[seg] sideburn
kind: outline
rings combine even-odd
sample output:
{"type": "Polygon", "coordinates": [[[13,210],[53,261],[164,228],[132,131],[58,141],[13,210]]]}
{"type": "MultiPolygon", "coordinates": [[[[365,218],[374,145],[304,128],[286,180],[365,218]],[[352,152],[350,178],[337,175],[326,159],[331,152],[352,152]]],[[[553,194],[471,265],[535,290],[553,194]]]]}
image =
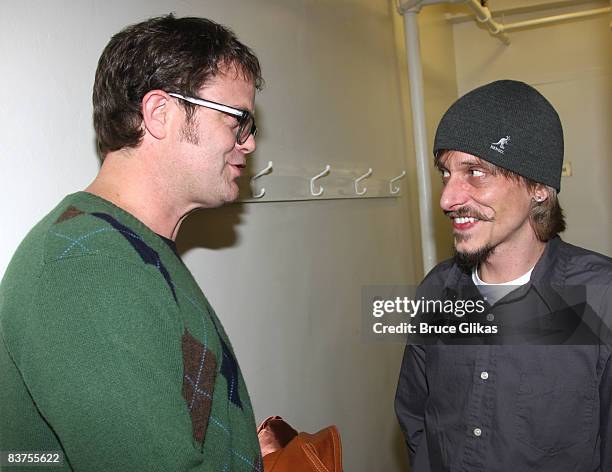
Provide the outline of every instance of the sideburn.
{"type": "Polygon", "coordinates": [[[198,128],[198,122],[196,117],[193,115],[185,117],[185,121],[180,130],[180,137],[181,141],[189,143],[195,145],[199,145],[198,128]]]}

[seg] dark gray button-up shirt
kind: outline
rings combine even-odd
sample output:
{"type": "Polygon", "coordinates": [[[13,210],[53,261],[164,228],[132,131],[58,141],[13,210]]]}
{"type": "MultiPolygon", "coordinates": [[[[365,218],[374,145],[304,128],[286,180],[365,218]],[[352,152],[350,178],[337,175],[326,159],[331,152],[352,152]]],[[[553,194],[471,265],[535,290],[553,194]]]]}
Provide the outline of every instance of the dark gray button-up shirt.
{"type": "MultiPolygon", "coordinates": [[[[408,345],[405,351],[396,397],[396,412],[408,446],[414,472],[439,472],[482,471],[491,472],[570,471],[577,472],[612,471],[612,383],[611,350],[608,326],[612,325],[612,259],[571,245],[556,238],[549,242],[527,285],[503,298],[488,311],[496,318],[522,318],[545,307],[554,313],[567,285],[573,299],[565,302],[577,305],[576,293],[582,294],[584,305],[599,316],[600,326],[594,326],[593,319],[588,323],[602,341],[580,346],[563,336],[542,345],[485,345],[408,345]]],[[[467,287],[468,292],[476,290],[469,274],[450,261],[437,265],[419,287],[418,296],[445,296],[444,291],[457,292],[457,287],[467,287]]]]}

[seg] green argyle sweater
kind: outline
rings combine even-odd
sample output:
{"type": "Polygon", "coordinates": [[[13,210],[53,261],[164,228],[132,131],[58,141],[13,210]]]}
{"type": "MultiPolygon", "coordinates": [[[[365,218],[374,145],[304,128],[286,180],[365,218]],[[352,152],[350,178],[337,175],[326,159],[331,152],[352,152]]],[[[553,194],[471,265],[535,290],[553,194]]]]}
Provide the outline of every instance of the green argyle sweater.
{"type": "Polygon", "coordinates": [[[91,471],[263,471],[252,409],[247,390],[229,341],[215,313],[169,240],[164,240],[127,212],[92,194],[81,192],[68,196],[28,234],[11,261],[0,286],[0,451],[63,451],[66,460],[62,470],[91,471]]]}

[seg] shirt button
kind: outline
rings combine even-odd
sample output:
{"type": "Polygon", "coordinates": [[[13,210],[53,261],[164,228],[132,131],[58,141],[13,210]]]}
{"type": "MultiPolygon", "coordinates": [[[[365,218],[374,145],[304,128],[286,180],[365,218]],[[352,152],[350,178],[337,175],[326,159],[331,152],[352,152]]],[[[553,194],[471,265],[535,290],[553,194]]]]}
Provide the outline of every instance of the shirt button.
{"type": "Polygon", "coordinates": [[[481,372],[480,376],[482,380],[487,380],[489,376],[488,372],[484,371],[482,372],[481,372]]]}
{"type": "Polygon", "coordinates": [[[482,430],[479,428],[475,428],[473,431],[474,436],[479,437],[482,435],[482,430]]]}

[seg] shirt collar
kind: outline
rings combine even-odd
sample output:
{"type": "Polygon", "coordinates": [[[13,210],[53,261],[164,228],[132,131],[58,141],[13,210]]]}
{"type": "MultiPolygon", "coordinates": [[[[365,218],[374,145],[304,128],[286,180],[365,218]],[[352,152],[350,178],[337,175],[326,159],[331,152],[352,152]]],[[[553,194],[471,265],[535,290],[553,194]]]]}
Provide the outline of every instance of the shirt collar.
{"type": "MultiPolygon", "coordinates": [[[[503,298],[504,301],[511,301],[518,297],[523,297],[529,288],[533,287],[551,308],[558,304],[558,296],[551,286],[557,286],[564,285],[567,262],[567,256],[562,249],[563,242],[559,236],[557,236],[547,242],[543,253],[534,268],[529,282],[524,286],[524,290],[518,290],[510,294],[503,298]]],[[[477,289],[472,279],[471,271],[463,269],[455,263],[452,267],[444,286],[444,290],[456,290],[459,286],[468,289],[468,293],[473,293],[474,289],[477,289]]]]}

